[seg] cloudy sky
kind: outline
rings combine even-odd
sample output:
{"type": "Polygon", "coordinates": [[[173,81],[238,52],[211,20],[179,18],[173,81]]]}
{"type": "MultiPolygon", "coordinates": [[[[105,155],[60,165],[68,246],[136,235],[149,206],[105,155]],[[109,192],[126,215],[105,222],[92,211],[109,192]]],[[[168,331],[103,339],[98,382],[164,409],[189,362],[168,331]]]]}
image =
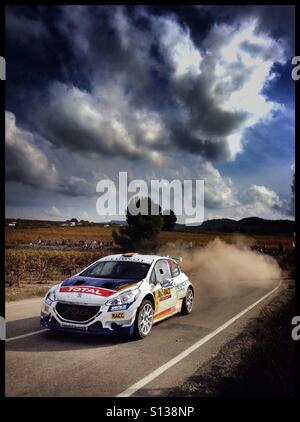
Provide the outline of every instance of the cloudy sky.
{"type": "Polygon", "coordinates": [[[16,218],[65,219],[74,217],[96,221],[105,221],[96,211],[96,183],[102,179],[117,180],[119,171],[127,171],[129,180],[142,179],[148,182],[153,179],[201,179],[205,181],[205,219],[220,217],[241,218],[254,215],[266,218],[294,218],[291,203],[291,187],[293,180],[295,131],[294,98],[294,83],[291,77],[291,59],[294,54],[294,9],[290,6],[126,6],[8,6],[6,10],[6,54],[7,70],[6,91],[6,216],[16,218]]]}

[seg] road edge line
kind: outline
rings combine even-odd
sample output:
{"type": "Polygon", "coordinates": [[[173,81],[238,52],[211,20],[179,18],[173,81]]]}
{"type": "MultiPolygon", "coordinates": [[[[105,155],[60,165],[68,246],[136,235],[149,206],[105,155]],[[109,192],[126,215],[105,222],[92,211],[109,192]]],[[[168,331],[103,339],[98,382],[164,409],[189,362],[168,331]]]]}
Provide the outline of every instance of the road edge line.
{"type": "Polygon", "coordinates": [[[28,333],[21,335],[13,337],[11,337],[6,339],[5,342],[9,342],[15,340],[16,340],[27,337],[38,334],[42,332],[49,331],[48,329],[41,329],[43,330],[39,330],[28,333]]]}
{"type": "Polygon", "coordinates": [[[255,302],[233,317],[209,334],[199,340],[181,353],[146,376],[120,393],[115,396],[118,397],[131,397],[134,393],[159,376],[164,372],[182,360],[218,334],[227,328],[244,315],[256,306],[261,302],[278,290],[282,283],[280,280],[280,283],[272,290],[259,299],[255,302]]]}

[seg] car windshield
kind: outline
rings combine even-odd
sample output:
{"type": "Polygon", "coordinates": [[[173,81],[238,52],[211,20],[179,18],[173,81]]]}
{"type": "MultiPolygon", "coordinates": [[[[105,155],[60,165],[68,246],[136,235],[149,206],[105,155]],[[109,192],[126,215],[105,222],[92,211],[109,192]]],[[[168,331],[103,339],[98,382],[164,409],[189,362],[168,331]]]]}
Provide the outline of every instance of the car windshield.
{"type": "Polygon", "coordinates": [[[82,276],[97,278],[110,278],[129,279],[140,280],[146,277],[150,266],[149,264],[132,262],[118,261],[101,261],[94,264],[79,274],[82,276]]]}

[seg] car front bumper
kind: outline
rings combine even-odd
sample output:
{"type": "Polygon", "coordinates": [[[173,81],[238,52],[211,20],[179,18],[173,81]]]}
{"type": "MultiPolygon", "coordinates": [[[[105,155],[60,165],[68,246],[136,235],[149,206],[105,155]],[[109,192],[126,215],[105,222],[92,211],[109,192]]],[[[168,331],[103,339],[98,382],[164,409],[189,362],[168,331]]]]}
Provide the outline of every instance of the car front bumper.
{"type": "Polygon", "coordinates": [[[97,334],[101,335],[117,333],[133,334],[136,311],[136,306],[133,304],[126,306],[126,309],[117,309],[104,305],[98,307],[99,311],[92,317],[85,321],[78,321],[76,318],[68,319],[59,312],[57,308],[58,303],[69,306],[75,306],[80,307],[82,304],[74,303],[54,302],[50,305],[44,302],[42,306],[40,321],[41,325],[49,329],[68,332],[78,332],[86,334],[97,334]]]}

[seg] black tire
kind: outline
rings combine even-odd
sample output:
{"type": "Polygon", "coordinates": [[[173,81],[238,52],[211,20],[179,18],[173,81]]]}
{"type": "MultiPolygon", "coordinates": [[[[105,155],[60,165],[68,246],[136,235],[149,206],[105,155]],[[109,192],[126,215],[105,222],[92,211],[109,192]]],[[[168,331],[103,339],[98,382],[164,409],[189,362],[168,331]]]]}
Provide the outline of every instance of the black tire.
{"type": "Polygon", "coordinates": [[[134,335],[133,333],[134,338],[138,339],[142,339],[149,335],[151,331],[153,324],[153,318],[154,312],[153,305],[151,301],[147,299],[145,299],[140,306],[136,314],[135,322],[134,335]],[[150,310],[150,306],[151,307],[152,313],[152,321],[151,326],[148,332],[143,331],[141,324],[141,322],[143,311],[150,310]]]}
{"type": "Polygon", "coordinates": [[[189,286],[187,290],[186,296],[183,300],[181,312],[182,315],[187,315],[191,313],[192,311],[194,299],[194,294],[193,289],[189,286]],[[190,303],[191,299],[193,301],[190,303]]]}

